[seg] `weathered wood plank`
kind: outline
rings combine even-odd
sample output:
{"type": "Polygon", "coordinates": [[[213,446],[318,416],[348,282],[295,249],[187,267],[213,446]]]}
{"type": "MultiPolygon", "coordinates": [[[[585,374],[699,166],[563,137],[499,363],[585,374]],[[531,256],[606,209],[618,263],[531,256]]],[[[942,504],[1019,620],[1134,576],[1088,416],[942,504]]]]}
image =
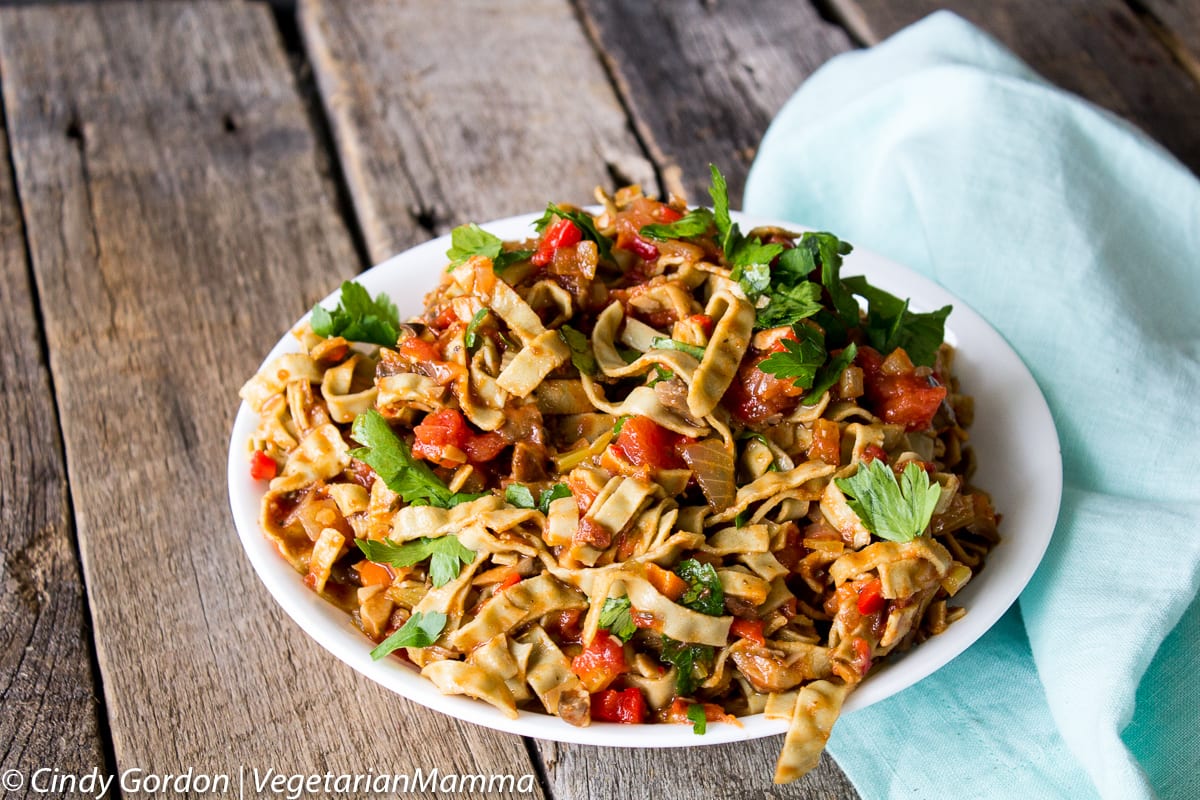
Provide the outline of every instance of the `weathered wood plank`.
{"type": "Polygon", "coordinates": [[[853,28],[868,42],[875,42],[939,8],[949,8],[996,37],[1048,80],[1136,123],[1195,171],[1200,169],[1200,87],[1174,60],[1164,45],[1121,0],[1073,0],[1069,2],[1031,3],[1020,0],[959,0],[947,3],[930,0],[833,0],[853,28]]]}
{"type": "Polygon", "coordinates": [[[632,179],[655,190],[653,173],[627,124],[627,119],[566,0],[529,0],[501,5],[483,0],[440,2],[434,14],[428,5],[365,0],[351,4],[321,0],[300,0],[300,26],[330,121],[346,179],[371,257],[377,261],[467,220],[479,221],[542,208],[548,199],[587,204],[596,185],[632,179]]]}
{"type": "MultiPolygon", "coordinates": [[[[647,172],[618,103],[577,22],[564,2],[525,2],[500,14],[487,4],[466,0],[442,3],[434,20],[423,10],[381,1],[357,4],[352,9],[331,0],[301,0],[300,24],[372,258],[379,258],[447,226],[541,207],[548,199],[584,202],[595,182],[609,182],[605,164],[630,177],[647,172]],[[418,225],[413,208],[434,211],[434,225],[418,225]],[[520,42],[538,52],[527,55],[520,42]]],[[[831,763],[800,784],[781,789],[770,786],[778,738],[740,745],[667,751],[627,751],[538,742],[552,792],[557,798],[693,797],[699,774],[706,793],[716,780],[720,796],[854,797],[853,790],[831,763]]],[[[708,80],[746,89],[703,120],[672,131],[659,150],[662,165],[694,164],[697,182],[707,184],[707,161],[727,159],[706,149],[718,140],[726,153],[756,141],[766,121],[790,91],[712,66],[710,53],[672,71],[669,101],[684,107],[694,103],[708,80]],[[751,114],[760,127],[751,134],[740,119],[751,114]],[[692,141],[703,124],[708,126],[703,142],[692,141]],[[661,154],[686,152],[684,161],[661,154]],[[690,71],[704,64],[703,79],[690,71]]],[[[679,50],[669,43],[680,40],[735,50],[762,37],[774,43],[767,58],[747,57],[729,70],[778,70],[789,31],[732,29],[722,13],[708,16],[708,26],[690,26],[680,34],[644,29],[669,17],[665,9],[645,20],[640,3],[628,3],[626,32],[646,48],[639,63],[679,50]]],[[[746,167],[743,160],[730,169],[739,183],[746,167]]]]}
{"type": "MultiPolygon", "coordinates": [[[[71,533],[66,480],[55,405],[43,356],[27,267],[24,232],[8,162],[0,163],[0,309],[0,337],[5,344],[0,350],[0,502],[0,660],[0,772],[16,769],[26,776],[49,764],[69,773],[85,773],[105,766],[92,666],[91,637],[84,604],[83,583],[71,533]]],[[[6,788],[5,797],[35,797],[27,782],[21,790],[6,788]]],[[[8,152],[7,133],[0,128],[0,153],[8,152]]]]}
{"type": "Polygon", "coordinates": [[[1148,13],[1143,19],[1196,82],[1200,85],[1200,2],[1196,0],[1138,0],[1138,4],[1148,13]]]}
{"type": "Polygon", "coordinates": [[[779,108],[809,74],[830,58],[853,47],[842,28],[822,20],[810,3],[791,0],[706,0],[684,4],[663,0],[579,0],[584,19],[603,54],[653,158],[663,168],[664,182],[673,190],[684,189],[692,202],[707,202],[708,164],[714,162],[726,173],[734,206],[739,208],[743,181],[761,136],[779,108]]]}
{"type": "Polygon", "coordinates": [[[322,651],[287,620],[258,582],[241,551],[230,519],[224,483],[225,455],[238,387],[296,315],[359,267],[267,7],[218,3],[127,4],[0,9],[0,62],[16,172],[43,313],[117,765],[161,772],[236,773],[240,768],[302,773],[410,772],[418,767],[456,773],[532,773],[523,741],[428,713],[361,678],[322,651]]]}

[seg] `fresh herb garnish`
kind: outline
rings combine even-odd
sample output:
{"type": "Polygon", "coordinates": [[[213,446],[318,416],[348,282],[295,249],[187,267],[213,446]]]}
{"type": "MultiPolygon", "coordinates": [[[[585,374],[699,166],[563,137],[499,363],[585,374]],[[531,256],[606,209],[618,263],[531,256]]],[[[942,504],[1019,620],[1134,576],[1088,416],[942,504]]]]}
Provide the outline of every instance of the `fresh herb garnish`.
{"type": "Polygon", "coordinates": [[[816,314],[822,310],[820,286],[808,280],[795,284],[787,284],[776,280],[771,287],[768,304],[756,311],[756,328],[763,329],[792,325],[816,314]]]}
{"type": "Polygon", "coordinates": [[[525,261],[531,258],[534,254],[534,250],[517,249],[519,250],[506,251],[502,252],[493,259],[493,270],[496,272],[501,272],[511,265],[525,261]]]}
{"type": "Polygon", "coordinates": [[[448,534],[437,538],[425,537],[400,544],[373,540],[356,540],[358,547],[370,561],[395,567],[407,567],[430,558],[429,576],[434,587],[441,587],[458,577],[462,565],[470,564],[476,556],[475,552],[462,545],[455,535],[448,534]]]}
{"type": "Polygon", "coordinates": [[[473,316],[465,331],[464,339],[464,343],[469,350],[475,348],[479,341],[478,328],[487,316],[490,310],[486,308],[480,308],[473,316]]]}
{"type": "Polygon", "coordinates": [[[613,427],[613,435],[615,436],[620,434],[627,420],[630,418],[629,415],[623,415],[618,418],[613,427]]]}
{"type": "Polygon", "coordinates": [[[348,455],[366,462],[392,491],[397,492],[407,504],[426,504],[447,508],[479,498],[483,495],[451,492],[426,463],[414,457],[408,444],[394,433],[384,417],[375,409],[369,409],[355,417],[351,432],[352,438],[364,446],[351,451],[348,455]]]}
{"type": "Polygon", "coordinates": [[[544,514],[549,514],[549,508],[551,503],[556,500],[571,497],[572,493],[568,485],[564,483],[558,483],[547,489],[542,491],[539,499],[538,508],[544,514]]]}
{"type": "Polygon", "coordinates": [[[808,406],[816,404],[824,393],[838,381],[846,368],[853,362],[857,352],[855,343],[851,343],[837,355],[826,362],[816,371],[809,391],[802,399],[802,404],[808,406]]]}
{"type": "Polygon", "coordinates": [[[929,524],[941,492],[941,485],[931,480],[925,470],[915,462],[907,463],[899,482],[893,470],[880,459],[860,464],[856,473],[848,478],[835,479],[835,484],[846,496],[848,504],[872,533],[880,538],[896,542],[909,542],[922,533],[929,524]]]}
{"type": "Polygon", "coordinates": [[[632,619],[631,602],[627,596],[619,598],[607,598],[601,610],[599,621],[600,626],[607,629],[615,636],[626,642],[633,636],[637,629],[632,619]]]}
{"type": "Polygon", "coordinates": [[[705,348],[665,337],[654,337],[651,341],[651,347],[659,349],[675,350],[689,355],[698,360],[702,360],[705,353],[705,348]]]}
{"type": "Polygon", "coordinates": [[[450,270],[474,256],[485,256],[494,261],[502,252],[503,242],[500,238],[484,230],[474,223],[468,223],[454,228],[451,233],[451,247],[446,254],[451,261],[450,270]]]}
{"type": "Polygon", "coordinates": [[[745,526],[749,519],[749,515],[747,511],[742,511],[735,515],[733,522],[736,529],[740,529],[745,526]]]}
{"type": "Polygon", "coordinates": [[[571,351],[571,360],[573,364],[582,374],[595,375],[598,370],[598,365],[588,337],[583,333],[568,325],[562,325],[558,330],[559,336],[571,351]]]}
{"type": "Polygon", "coordinates": [[[370,654],[373,660],[379,660],[398,649],[407,647],[422,648],[432,645],[440,635],[447,622],[447,615],[439,611],[419,612],[414,613],[403,626],[372,650],[370,654]]]}
{"type": "Polygon", "coordinates": [[[640,235],[660,240],[679,239],[701,236],[707,233],[713,224],[713,213],[705,208],[697,208],[674,222],[663,224],[658,223],[646,225],[640,228],[640,235]]]}
{"type": "Polygon", "coordinates": [[[827,357],[822,333],[814,327],[802,324],[793,326],[793,331],[797,339],[786,338],[780,340],[785,350],[771,353],[759,363],[759,370],[782,379],[792,379],[796,387],[807,389],[812,387],[818,370],[825,361],[827,357]]]}
{"type": "Polygon", "coordinates": [[[549,203],[544,214],[532,224],[540,235],[556,217],[568,219],[579,228],[583,236],[596,242],[600,257],[604,259],[610,259],[612,242],[598,231],[590,214],[582,211],[573,211],[564,209],[553,203],[549,203]]]}
{"type": "Polygon", "coordinates": [[[868,313],[865,331],[870,344],[882,353],[889,353],[898,348],[903,348],[915,365],[933,366],[939,348],[945,337],[944,324],[953,307],[948,305],[932,312],[918,313],[908,310],[908,302],[869,284],[863,276],[854,276],[843,280],[848,289],[868,300],[868,313]]]}
{"type": "Polygon", "coordinates": [[[573,494],[567,484],[559,483],[541,492],[539,500],[535,503],[532,491],[529,487],[519,483],[511,483],[506,487],[505,496],[506,502],[516,507],[526,509],[532,509],[536,508],[544,514],[548,514],[550,503],[557,499],[569,497],[573,494]]]}
{"type": "Polygon", "coordinates": [[[707,718],[705,709],[703,705],[698,703],[693,703],[688,705],[687,714],[686,712],[687,719],[693,723],[693,732],[697,735],[704,735],[706,732],[706,726],[707,718]]]}
{"type": "Polygon", "coordinates": [[[710,645],[681,643],[664,635],[662,639],[662,649],[660,655],[660,660],[677,668],[676,683],[677,694],[684,696],[690,695],[707,674],[707,665],[711,664],[714,652],[710,645]]]}
{"type": "Polygon", "coordinates": [[[648,385],[652,387],[660,382],[672,380],[675,376],[675,374],[672,370],[664,368],[661,366],[656,364],[654,365],[655,375],[650,381],[648,385]]]}
{"type": "Polygon", "coordinates": [[[709,164],[712,180],[709,191],[713,204],[713,220],[717,230],[718,240],[724,253],[726,265],[730,267],[732,279],[739,282],[750,301],[755,302],[771,285],[770,263],[785,250],[781,244],[765,244],[759,240],[745,237],[741,234],[738,224],[731,220],[727,184],[724,177],[715,165],[709,164]]]}
{"type": "Polygon", "coordinates": [[[386,295],[380,292],[373,301],[364,286],[353,281],[344,281],[341,286],[338,306],[331,312],[319,304],[313,307],[310,324],[314,333],[324,337],[342,336],[347,340],[372,343],[392,348],[397,341],[400,324],[398,310],[386,295]]]}
{"type": "Polygon", "coordinates": [[[708,615],[718,616],[724,614],[724,591],[718,575],[712,564],[699,562],[695,559],[688,559],[679,563],[674,572],[687,582],[689,587],[679,600],[681,605],[708,615]]]}

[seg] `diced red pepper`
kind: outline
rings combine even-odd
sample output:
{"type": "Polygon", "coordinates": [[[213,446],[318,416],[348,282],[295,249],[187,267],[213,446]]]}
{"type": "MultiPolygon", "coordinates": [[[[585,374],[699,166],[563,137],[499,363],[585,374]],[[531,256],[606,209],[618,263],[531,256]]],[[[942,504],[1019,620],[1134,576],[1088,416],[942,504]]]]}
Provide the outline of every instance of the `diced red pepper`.
{"type": "Polygon", "coordinates": [[[537,266],[543,267],[549,264],[558,249],[578,244],[582,239],[582,233],[572,220],[560,218],[546,230],[538,247],[530,262],[537,266]]]}
{"type": "Polygon", "coordinates": [[[693,720],[689,719],[687,715],[690,707],[694,705],[700,705],[704,710],[706,721],[712,722],[735,721],[734,717],[726,713],[720,705],[709,703],[694,703],[685,698],[677,697],[666,708],[662,709],[659,713],[663,722],[681,724],[693,724],[693,720]]]}
{"type": "Polygon", "coordinates": [[[647,715],[647,709],[645,698],[635,686],[620,691],[611,689],[591,694],[591,715],[593,720],[629,724],[639,724],[645,722],[647,715]]]}
{"type": "Polygon", "coordinates": [[[857,607],[860,614],[865,615],[873,614],[882,610],[885,604],[885,599],[882,593],[882,583],[877,577],[863,585],[859,590],[858,594],[857,607]]]}
{"type": "Polygon", "coordinates": [[[268,480],[272,479],[276,476],[278,469],[277,463],[263,451],[257,450],[252,453],[250,460],[250,474],[253,480],[268,480]]]}
{"type": "Polygon", "coordinates": [[[866,639],[859,637],[855,637],[852,643],[855,657],[853,665],[861,676],[865,676],[869,670],[872,664],[871,655],[871,648],[869,643],[866,639]]]}
{"type": "Polygon", "coordinates": [[[683,214],[679,211],[665,204],[660,204],[655,211],[654,215],[659,222],[667,224],[675,222],[682,218],[683,214]]]}
{"type": "Polygon", "coordinates": [[[401,341],[398,347],[399,353],[415,363],[430,362],[435,362],[443,360],[441,354],[433,344],[415,336],[409,336],[401,341]]]}
{"type": "Polygon", "coordinates": [[[715,323],[712,317],[706,314],[698,314],[690,317],[690,320],[698,326],[702,330],[706,337],[711,337],[715,326],[715,323]]]}
{"type": "Polygon", "coordinates": [[[675,445],[686,438],[657,424],[652,418],[641,416],[634,416],[625,420],[616,441],[611,445],[618,455],[635,466],[645,466],[662,469],[676,469],[685,467],[683,460],[676,454],[675,445]]]}
{"type": "Polygon", "coordinates": [[[518,584],[522,579],[520,574],[514,570],[511,574],[500,583],[497,588],[497,593],[502,592],[518,584]]]}
{"type": "Polygon", "coordinates": [[[674,572],[662,568],[652,562],[647,562],[646,567],[646,578],[656,590],[674,602],[688,590],[688,584],[674,572]]]}
{"type": "Polygon", "coordinates": [[[599,630],[588,647],[572,660],[571,669],[580,679],[585,688],[590,692],[598,692],[608,687],[618,676],[627,672],[629,668],[625,658],[624,647],[621,641],[604,630],[599,630]]]}
{"type": "Polygon", "coordinates": [[[458,320],[458,316],[453,307],[453,303],[447,303],[436,316],[434,323],[434,327],[444,330],[458,320]]]}
{"type": "Polygon", "coordinates": [[[625,249],[635,254],[644,261],[655,261],[659,258],[660,252],[656,246],[642,238],[639,234],[633,233],[620,238],[618,247],[625,249]]]}
{"type": "Polygon", "coordinates": [[[739,618],[735,618],[731,625],[730,632],[736,637],[748,639],[760,645],[765,645],[765,638],[762,620],[750,620],[739,618]]]}
{"type": "Polygon", "coordinates": [[[889,463],[889,459],[885,450],[879,446],[874,444],[870,444],[863,448],[860,458],[861,463],[865,464],[875,460],[880,460],[885,464],[889,463]]]}

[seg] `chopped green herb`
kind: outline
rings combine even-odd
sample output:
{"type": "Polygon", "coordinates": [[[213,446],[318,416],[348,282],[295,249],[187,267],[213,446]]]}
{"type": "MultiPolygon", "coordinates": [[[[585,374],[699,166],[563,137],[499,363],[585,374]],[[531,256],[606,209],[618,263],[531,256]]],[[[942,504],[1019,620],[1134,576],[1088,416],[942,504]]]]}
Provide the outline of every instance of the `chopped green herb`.
{"type": "Polygon", "coordinates": [[[462,545],[455,535],[448,534],[437,538],[425,537],[400,544],[383,541],[356,539],[358,547],[368,559],[374,562],[399,567],[410,566],[430,558],[429,576],[434,587],[440,587],[457,578],[460,572],[460,564],[470,564],[475,557],[475,552],[462,545]]]}
{"type": "Polygon", "coordinates": [[[549,226],[555,217],[568,219],[578,227],[584,237],[596,242],[600,257],[604,259],[610,259],[612,242],[598,231],[591,215],[583,211],[571,211],[562,208],[553,203],[549,203],[543,216],[534,222],[535,228],[540,234],[549,226]]]}
{"type": "Polygon", "coordinates": [[[933,312],[918,313],[908,310],[908,302],[869,284],[863,276],[854,276],[843,280],[850,291],[863,297],[869,302],[866,329],[868,341],[875,348],[886,355],[898,347],[904,349],[915,364],[933,367],[937,352],[945,337],[944,323],[953,308],[949,304],[933,312]]]}
{"type": "Polygon", "coordinates": [[[627,596],[619,598],[607,598],[601,610],[599,621],[599,625],[608,630],[623,641],[629,641],[637,630],[631,615],[631,602],[627,596]]]}
{"type": "Polygon", "coordinates": [[[640,351],[631,348],[620,346],[616,347],[618,354],[628,365],[633,363],[643,355],[640,351]]]}
{"type": "Polygon", "coordinates": [[[376,410],[370,409],[356,416],[351,431],[352,438],[364,446],[351,451],[348,455],[366,462],[393,492],[397,492],[407,504],[426,504],[447,508],[479,498],[483,495],[451,492],[426,463],[413,457],[409,445],[394,433],[384,417],[376,410]]]}
{"type": "Polygon", "coordinates": [[[372,343],[392,348],[397,341],[400,324],[398,310],[386,295],[380,292],[373,301],[364,286],[353,281],[342,282],[338,305],[332,312],[318,304],[313,308],[310,322],[313,332],[324,337],[342,336],[347,340],[372,343]]]}
{"type": "Polygon", "coordinates": [[[770,263],[785,250],[781,244],[766,244],[758,240],[743,237],[737,224],[731,220],[726,180],[715,165],[709,164],[712,180],[709,190],[713,203],[713,220],[717,230],[719,243],[724,253],[726,265],[732,269],[732,278],[740,283],[752,302],[765,292],[771,283],[770,263]]]}
{"type": "Polygon", "coordinates": [[[654,337],[651,341],[652,348],[662,349],[675,350],[689,355],[698,360],[702,360],[705,353],[705,348],[699,346],[686,343],[665,337],[654,337]]]}
{"type": "Polygon", "coordinates": [[[731,278],[739,283],[747,297],[753,303],[757,303],[762,294],[768,291],[771,287],[771,272],[768,264],[752,264],[745,267],[740,266],[734,267],[731,273],[731,278]]]}
{"type": "Polygon", "coordinates": [[[748,521],[749,516],[747,511],[743,511],[736,514],[733,521],[735,528],[739,529],[744,527],[748,521]]]}
{"type": "Polygon", "coordinates": [[[856,473],[848,478],[836,479],[835,484],[846,495],[848,504],[872,533],[880,538],[896,542],[907,542],[922,534],[929,524],[941,492],[941,486],[935,481],[931,481],[925,470],[916,462],[907,463],[899,482],[892,469],[881,460],[874,460],[860,464],[856,473]]]}
{"type": "Polygon", "coordinates": [[[510,266],[528,260],[535,252],[531,250],[518,249],[520,250],[507,251],[501,252],[498,256],[493,259],[493,268],[495,272],[501,272],[510,266]]]}
{"type": "Polygon", "coordinates": [[[629,415],[623,415],[617,419],[613,427],[613,432],[614,436],[619,435],[625,423],[629,419],[629,415]]]}
{"type": "Polygon", "coordinates": [[[648,385],[652,387],[660,382],[672,380],[676,375],[673,371],[656,364],[654,365],[655,375],[650,381],[648,385]]]}
{"type": "Polygon", "coordinates": [[[489,313],[489,309],[485,308],[480,308],[473,316],[465,331],[464,342],[468,349],[474,349],[478,343],[479,339],[477,331],[480,325],[489,313]]]}
{"type": "Polygon", "coordinates": [[[542,491],[539,500],[538,507],[541,512],[548,515],[550,504],[555,500],[571,497],[572,493],[568,485],[564,483],[558,483],[548,489],[542,491]]]}
{"type": "Polygon", "coordinates": [[[807,389],[812,387],[818,370],[828,357],[824,345],[824,338],[820,331],[808,325],[801,324],[793,326],[793,331],[799,340],[781,339],[785,351],[772,353],[759,363],[759,369],[766,373],[772,374],[781,379],[792,379],[796,387],[807,389]]]}
{"type": "Polygon", "coordinates": [[[418,612],[413,613],[403,626],[372,650],[370,654],[373,660],[379,660],[398,649],[407,647],[422,648],[432,645],[440,635],[446,624],[447,616],[440,611],[418,612]]]}
{"type": "Polygon", "coordinates": [[[710,645],[681,643],[664,635],[662,639],[662,648],[659,660],[677,667],[676,684],[677,693],[681,696],[690,695],[696,687],[708,674],[708,666],[712,663],[714,652],[710,645]]]}
{"type": "Polygon", "coordinates": [[[537,507],[532,492],[528,487],[518,483],[511,483],[506,487],[505,496],[506,502],[519,508],[528,509],[532,509],[537,507]]]}
{"type": "Polygon", "coordinates": [[[595,375],[598,371],[598,365],[589,338],[583,333],[568,325],[564,325],[559,328],[559,336],[571,351],[571,359],[573,364],[582,374],[595,375]]]}
{"type": "Polygon", "coordinates": [[[777,281],[771,288],[768,304],[757,310],[755,328],[765,329],[792,325],[817,313],[822,310],[821,297],[821,286],[807,280],[791,286],[777,281]]]}
{"type": "Polygon", "coordinates": [[[802,405],[810,406],[818,402],[823,394],[839,380],[843,372],[853,361],[858,350],[854,343],[850,343],[840,354],[828,361],[816,371],[810,390],[802,399],[802,405]]]}
{"type": "Polygon", "coordinates": [[[494,261],[502,252],[503,241],[498,237],[484,230],[474,223],[469,223],[454,228],[451,233],[451,247],[446,254],[451,261],[450,270],[472,257],[477,256],[485,256],[494,261]]]}
{"type": "Polygon", "coordinates": [[[688,705],[687,714],[687,719],[693,723],[693,732],[697,735],[704,735],[706,732],[706,726],[707,718],[705,709],[703,705],[698,703],[693,703],[688,705]]]}
{"type": "Polygon", "coordinates": [[[705,235],[713,225],[713,213],[705,208],[697,208],[674,222],[665,224],[649,224],[642,227],[639,232],[642,236],[660,240],[681,239],[705,235]]]}
{"type": "Polygon", "coordinates": [[[675,568],[675,572],[688,583],[689,587],[679,600],[680,604],[693,610],[710,615],[717,616],[724,614],[724,591],[718,575],[714,567],[708,563],[702,563],[694,559],[688,559],[683,561],[675,568]]]}

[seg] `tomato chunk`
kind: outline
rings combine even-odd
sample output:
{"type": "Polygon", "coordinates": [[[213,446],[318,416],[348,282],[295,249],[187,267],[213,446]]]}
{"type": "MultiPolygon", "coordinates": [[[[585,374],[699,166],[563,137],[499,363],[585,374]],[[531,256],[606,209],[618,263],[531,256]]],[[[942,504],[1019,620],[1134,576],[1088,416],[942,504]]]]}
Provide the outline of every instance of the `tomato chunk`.
{"type": "Polygon", "coordinates": [[[659,425],[650,418],[642,416],[634,416],[625,420],[616,441],[611,445],[618,455],[635,466],[645,466],[662,469],[678,469],[686,466],[675,450],[675,445],[687,438],[659,425]]]}
{"type": "Polygon", "coordinates": [[[760,645],[765,645],[765,638],[763,624],[762,620],[749,620],[736,617],[731,625],[730,632],[736,637],[748,639],[760,645]]]}
{"type": "MultiPolygon", "coordinates": [[[[886,422],[904,425],[907,432],[925,430],[931,427],[933,418],[947,394],[947,388],[937,384],[936,380],[917,375],[915,369],[894,374],[887,374],[883,369],[884,360],[881,354],[868,346],[858,348],[855,363],[863,370],[866,407],[886,422]]],[[[892,355],[904,352],[898,348],[892,355]]]]}
{"type": "Polygon", "coordinates": [[[634,687],[619,691],[611,689],[591,694],[591,715],[594,720],[627,724],[639,724],[646,721],[647,709],[645,699],[640,690],[634,687]]]}
{"type": "Polygon", "coordinates": [[[572,660],[571,669],[580,679],[585,688],[590,692],[595,693],[607,688],[618,676],[628,671],[623,645],[620,640],[612,636],[606,631],[600,630],[587,648],[572,660]]]}
{"type": "Polygon", "coordinates": [[[564,247],[572,246],[579,243],[582,239],[582,233],[576,224],[569,219],[561,218],[547,228],[539,245],[530,262],[542,268],[551,262],[556,251],[564,247]]]}
{"type": "Polygon", "coordinates": [[[710,703],[693,703],[684,698],[676,697],[671,704],[659,712],[663,722],[671,723],[694,724],[687,716],[689,708],[694,705],[701,705],[704,711],[706,721],[712,722],[731,721],[736,719],[725,712],[721,706],[710,703]]]}
{"type": "Polygon", "coordinates": [[[278,466],[274,460],[264,452],[260,450],[255,450],[251,456],[250,463],[250,474],[253,480],[269,480],[274,478],[277,474],[278,466]]]}
{"type": "Polygon", "coordinates": [[[477,434],[468,424],[460,412],[454,409],[443,409],[427,415],[413,430],[416,438],[412,448],[413,454],[444,467],[454,467],[466,462],[481,463],[494,459],[509,443],[497,433],[477,434]]]}
{"type": "Polygon", "coordinates": [[[358,573],[362,586],[385,585],[390,585],[392,581],[392,574],[386,566],[372,562],[368,560],[362,560],[353,567],[358,573]]]}
{"type": "Polygon", "coordinates": [[[828,464],[835,466],[840,465],[841,447],[841,433],[838,424],[833,421],[822,418],[814,421],[812,431],[812,440],[807,452],[808,458],[823,461],[828,464]]]}
{"type": "Polygon", "coordinates": [[[882,583],[877,577],[863,585],[859,590],[858,594],[857,607],[860,614],[867,615],[876,613],[883,609],[885,602],[882,592],[882,583]]]}

